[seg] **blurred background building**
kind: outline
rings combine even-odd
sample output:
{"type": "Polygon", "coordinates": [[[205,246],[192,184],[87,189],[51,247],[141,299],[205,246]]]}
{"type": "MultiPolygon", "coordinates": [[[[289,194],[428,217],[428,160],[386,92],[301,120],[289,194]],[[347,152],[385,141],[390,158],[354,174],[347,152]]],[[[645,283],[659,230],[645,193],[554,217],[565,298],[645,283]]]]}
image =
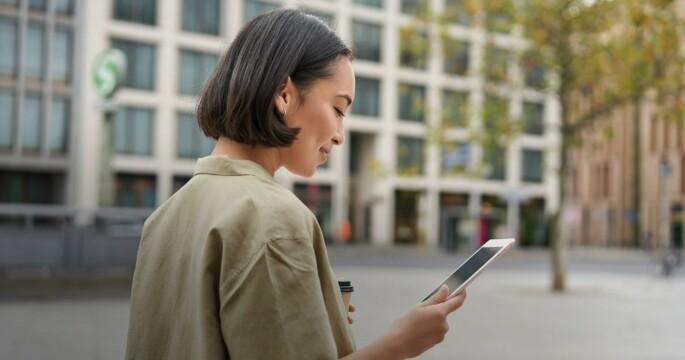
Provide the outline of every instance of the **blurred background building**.
{"type": "Polygon", "coordinates": [[[141,221],[191,178],[196,158],[209,154],[214,142],[204,137],[193,119],[196,96],[229,42],[246,22],[259,13],[285,6],[302,8],[328,24],[355,50],[356,100],[345,121],[346,141],[312,179],[304,179],[281,170],[276,177],[315,212],[329,241],[371,242],[376,244],[417,243],[454,250],[469,250],[491,236],[517,236],[523,245],[545,245],[549,241],[545,218],[558,209],[558,98],[546,85],[554,78],[540,67],[523,67],[520,55],[529,46],[506,13],[492,13],[480,18],[470,17],[460,0],[433,0],[428,4],[434,11],[452,14],[446,29],[456,41],[440,46],[435,29],[406,34],[404,27],[412,24],[412,14],[419,10],[420,1],[396,0],[310,0],[306,1],[226,0],[0,0],[0,238],[0,263],[30,264],[75,263],[91,258],[94,264],[110,261],[114,264],[130,262],[135,253],[141,221]],[[92,80],[95,57],[109,47],[124,52],[129,63],[124,87],[117,94],[112,136],[114,183],[113,207],[98,203],[102,104],[92,80]],[[472,135],[487,130],[497,116],[515,121],[520,130],[509,142],[488,153],[472,135]]]}

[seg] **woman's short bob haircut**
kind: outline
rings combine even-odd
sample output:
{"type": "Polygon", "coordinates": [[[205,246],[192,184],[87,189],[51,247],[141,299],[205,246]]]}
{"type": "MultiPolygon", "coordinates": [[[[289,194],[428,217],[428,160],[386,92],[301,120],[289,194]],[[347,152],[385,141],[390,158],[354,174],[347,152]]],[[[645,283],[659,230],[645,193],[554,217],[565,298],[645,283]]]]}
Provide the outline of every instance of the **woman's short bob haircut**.
{"type": "Polygon", "coordinates": [[[240,143],[273,147],[283,147],[291,144],[299,133],[299,128],[288,128],[283,116],[275,107],[274,100],[280,86],[290,77],[301,95],[299,101],[304,101],[304,94],[314,81],[330,76],[335,61],[341,56],[352,57],[352,52],[336,34],[319,19],[295,9],[281,9],[257,16],[242,29],[217,65],[202,91],[197,109],[197,117],[199,125],[206,135],[215,139],[224,136],[240,143]]]}

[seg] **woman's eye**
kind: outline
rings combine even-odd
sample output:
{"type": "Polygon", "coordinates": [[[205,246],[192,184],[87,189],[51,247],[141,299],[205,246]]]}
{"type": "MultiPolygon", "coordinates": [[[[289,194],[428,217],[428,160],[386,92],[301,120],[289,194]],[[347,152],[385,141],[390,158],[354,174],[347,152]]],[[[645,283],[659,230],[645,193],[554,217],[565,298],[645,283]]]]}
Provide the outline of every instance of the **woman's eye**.
{"type": "Polygon", "coordinates": [[[339,117],[341,118],[345,116],[345,114],[343,112],[336,108],[334,108],[338,116],[339,117]]]}

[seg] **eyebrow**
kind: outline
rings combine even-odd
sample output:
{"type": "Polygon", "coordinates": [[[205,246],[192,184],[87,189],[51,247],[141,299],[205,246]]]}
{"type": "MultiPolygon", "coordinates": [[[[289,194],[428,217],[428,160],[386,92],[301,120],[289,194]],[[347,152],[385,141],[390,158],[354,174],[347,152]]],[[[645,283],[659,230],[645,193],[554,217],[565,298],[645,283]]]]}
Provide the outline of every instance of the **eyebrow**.
{"type": "Polygon", "coordinates": [[[348,104],[348,106],[352,104],[352,98],[349,96],[345,94],[338,94],[340,95],[336,95],[336,97],[341,97],[346,99],[348,104]]]}

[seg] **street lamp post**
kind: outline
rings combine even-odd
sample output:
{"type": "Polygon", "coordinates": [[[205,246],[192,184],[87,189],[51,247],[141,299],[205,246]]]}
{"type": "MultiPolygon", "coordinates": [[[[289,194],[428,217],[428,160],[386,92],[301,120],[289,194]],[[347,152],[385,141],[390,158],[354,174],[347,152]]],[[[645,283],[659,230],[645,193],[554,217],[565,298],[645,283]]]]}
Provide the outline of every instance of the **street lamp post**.
{"type": "Polygon", "coordinates": [[[108,207],[114,205],[114,185],[111,162],[112,160],[112,124],[116,107],[112,99],[122,84],[125,78],[127,63],[125,55],[119,50],[115,49],[107,49],[97,56],[94,68],[93,79],[96,90],[101,98],[101,102],[99,106],[103,113],[103,121],[101,127],[101,137],[100,162],[98,175],[99,191],[98,196],[99,202],[99,206],[108,207]]]}

